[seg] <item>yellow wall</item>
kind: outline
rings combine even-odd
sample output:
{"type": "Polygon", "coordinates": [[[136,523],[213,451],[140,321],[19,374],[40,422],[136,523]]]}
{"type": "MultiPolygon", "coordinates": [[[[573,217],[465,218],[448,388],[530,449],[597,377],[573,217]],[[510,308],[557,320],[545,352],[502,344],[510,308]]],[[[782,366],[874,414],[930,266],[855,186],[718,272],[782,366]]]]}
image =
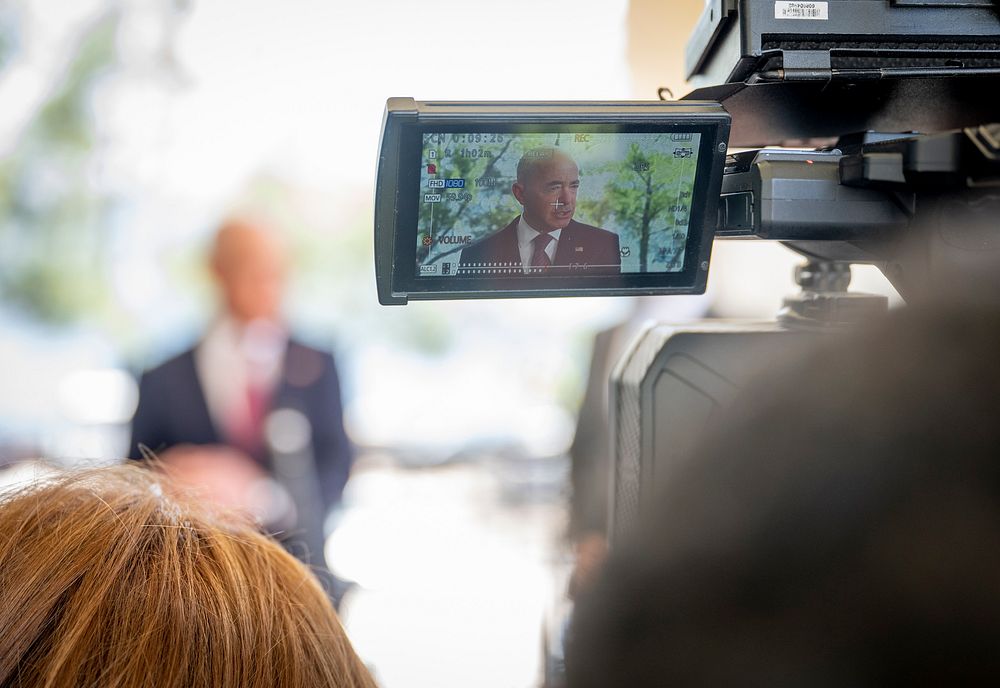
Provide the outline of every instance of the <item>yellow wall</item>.
{"type": "Polygon", "coordinates": [[[641,99],[656,99],[657,87],[664,86],[669,88],[678,99],[689,90],[686,85],[684,69],[684,51],[693,28],[704,6],[703,0],[631,0],[628,15],[628,59],[632,82],[632,96],[641,99]]]}

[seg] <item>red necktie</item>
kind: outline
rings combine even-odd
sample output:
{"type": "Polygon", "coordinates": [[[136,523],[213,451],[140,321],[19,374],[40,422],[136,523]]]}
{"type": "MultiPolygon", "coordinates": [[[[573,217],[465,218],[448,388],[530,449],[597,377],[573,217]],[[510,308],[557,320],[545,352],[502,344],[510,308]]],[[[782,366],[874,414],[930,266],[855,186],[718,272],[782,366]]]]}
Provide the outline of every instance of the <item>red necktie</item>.
{"type": "Polygon", "coordinates": [[[531,268],[537,268],[539,272],[552,265],[551,261],[545,250],[548,245],[554,239],[547,233],[543,233],[535,237],[532,241],[534,245],[531,260],[531,268]]]}
{"type": "Polygon", "coordinates": [[[261,384],[249,383],[245,390],[247,404],[245,413],[238,418],[232,432],[231,442],[238,448],[255,457],[262,451],[265,445],[264,440],[264,425],[270,400],[269,390],[261,384]]]}

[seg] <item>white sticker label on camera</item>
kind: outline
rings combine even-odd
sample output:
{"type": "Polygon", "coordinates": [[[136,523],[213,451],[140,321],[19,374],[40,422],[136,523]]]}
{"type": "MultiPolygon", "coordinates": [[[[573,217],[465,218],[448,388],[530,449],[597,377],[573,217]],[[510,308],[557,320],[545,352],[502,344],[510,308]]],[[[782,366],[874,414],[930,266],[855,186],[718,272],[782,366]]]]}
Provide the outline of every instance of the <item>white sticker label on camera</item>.
{"type": "Polygon", "coordinates": [[[775,19],[794,19],[817,20],[829,20],[828,2],[819,1],[815,2],[793,1],[779,0],[775,2],[775,19]]]}

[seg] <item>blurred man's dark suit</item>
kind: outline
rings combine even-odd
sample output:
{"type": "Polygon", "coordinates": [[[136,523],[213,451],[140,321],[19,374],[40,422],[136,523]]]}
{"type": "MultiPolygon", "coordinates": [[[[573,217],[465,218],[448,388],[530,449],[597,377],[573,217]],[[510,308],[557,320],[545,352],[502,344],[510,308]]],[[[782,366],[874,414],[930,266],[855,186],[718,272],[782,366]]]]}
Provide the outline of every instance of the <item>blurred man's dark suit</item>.
{"type": "MultiPolygon", "coordinates": [[[[291,409],[303,414],[311,429],[311,448],[325,512],[339,503],[348,477],[353,457],[352,448],[345,431],[338,373],[331,355],[290,340],[285,351],[281,374],[271,395],[270,410],[291,409]]],[[[196,350],[192,349],[143,374],[140,382],[139,403],[134,418],[129,458],[142,459],[140,444],[157,453],[179,444],[213,445],[231,443],[213,421],[197,371],[196,350]]],[[[273,458],[263,445],[259,450],[247,452],[269,473],[274,473],[273,458]]]]}
{"type": "MultiPolygon", "coordinates": [[[[561,230],[551,268],[547,269],[546,273],[575,271],[587,265],[586,274],[619,274],[621,259],[618,234],[571,220],[567,226],[561,230]]],[[[461,254],[459,274],[481,267],[508,267],[520,272],[522,264],[517,232],[520,215],[503,229],[464,249],[461,254]]]]}

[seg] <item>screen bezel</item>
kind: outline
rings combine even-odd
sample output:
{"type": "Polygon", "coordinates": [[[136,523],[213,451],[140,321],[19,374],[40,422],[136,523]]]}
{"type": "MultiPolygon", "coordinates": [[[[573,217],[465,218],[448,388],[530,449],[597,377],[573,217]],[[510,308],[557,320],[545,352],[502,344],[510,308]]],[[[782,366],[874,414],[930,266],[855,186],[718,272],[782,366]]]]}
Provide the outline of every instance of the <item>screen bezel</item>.
{"type": "Polygon", "coordinates": [[[476,110],[483,105],[448,103],[435,104],[410,102],[417,107],[397,114],[389,106],[387,113],[377,195],[376,230],[376,276],[390,283],[379,282],[380,302],[399,305],[409,300],[663,294],[699,294],[705,291],[711,246],[717,223],[717,210],[730,123],[729,115],[716,103],[642,103],[643,113],[632,112],[639,103],[597,105],[592,112],[581,111],[581,105],[573,105],[573,112],[562,115],[557,111],[568,104],[530,104],[532,112],[502,113],[476,110]],[[693,185],[684,268],[679,272],[629,273],[610,275],[535,275],[491,277],[471,276],[418,276],[416,263],[423,138],[427,133],[494,133],[515,134],[541,132],[588,133],[699,133],[698,165],[693,185]],[[392,246],[391,262],[385,260],[384,250],[392,246]],[[441,108],[428,117],[430,106],[441,108]]]}

